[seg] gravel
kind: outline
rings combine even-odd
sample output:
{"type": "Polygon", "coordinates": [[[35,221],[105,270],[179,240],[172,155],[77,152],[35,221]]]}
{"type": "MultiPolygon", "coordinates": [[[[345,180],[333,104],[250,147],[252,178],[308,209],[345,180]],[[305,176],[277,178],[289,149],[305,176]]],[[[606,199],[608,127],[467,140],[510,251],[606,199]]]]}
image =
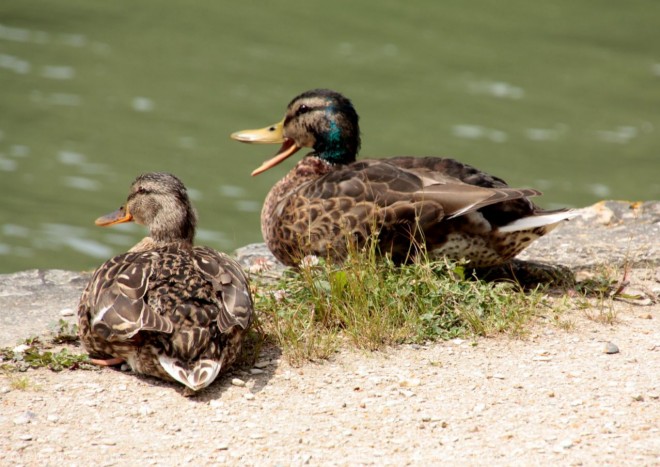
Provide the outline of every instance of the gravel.
{"type": "Polygon", "coordinates": [[[615,302],[618,323],[610,326],[587,318],[585,312],[576,310],[561,317],[574,323],[568,330],[541,319],[524,340],[503,336],[402,347],[374,353],[344,350],[330,361],[291,367],[280,357],[278,349],[268,348],[254,367],[263,372],[236,370],[194,397],[183,397],[181,386],[116,370],[52,372],[44,369],[16,375],[1,375],[0,387],[10,389],[1,396],[0,447],[5,465],[95,464],[124,465],[138,462],[145,465],[208,464],[282,465],[299,464],[426,465],[435,463],[511,465],[548,464],[656,465],[660,460],[660,327],[660,305],[650,306],[651,319],[641,319],[634,305],[615,302]],[[615,358],[603,351],[604,341],[626,348],[625,358],[615,358]],[[13,389],[11,377],[29,377],[27,390],[13,389]]]}

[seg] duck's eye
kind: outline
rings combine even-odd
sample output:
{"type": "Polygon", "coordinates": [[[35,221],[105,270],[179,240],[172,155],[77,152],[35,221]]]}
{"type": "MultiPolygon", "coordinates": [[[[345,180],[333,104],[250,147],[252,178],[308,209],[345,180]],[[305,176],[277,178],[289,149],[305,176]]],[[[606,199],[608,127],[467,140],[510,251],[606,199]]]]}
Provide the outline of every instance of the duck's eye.
{"type": "Polygon", "coordinates": [[[296,115],[301,115],[311,110],[311,108],[304,104],[300,105],[296,112],[296,115]]]}
{"type": "Polygon", "coordinates": [[[148,192],[147,191],[144,187],[141,186],[137,188],[136,193],[140,194],[144,194],[148,192]]]}

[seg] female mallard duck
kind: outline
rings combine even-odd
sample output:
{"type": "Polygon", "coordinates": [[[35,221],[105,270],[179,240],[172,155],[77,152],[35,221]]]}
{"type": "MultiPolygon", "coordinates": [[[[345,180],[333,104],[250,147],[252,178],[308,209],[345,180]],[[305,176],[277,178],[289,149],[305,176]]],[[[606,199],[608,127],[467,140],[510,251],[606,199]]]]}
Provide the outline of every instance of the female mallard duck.
{"type": "Polygon", "coordinates": [[[452,159],[432,157],[399,157],[388,159],[355,161],[360,145],[358,116],[351,102],[345,96],[330,90],[318,89],[303,93],[291,101],[281,122],[263,129],[235,132],[231,138],[248,143],[283,143],[277,154],[254,171],[255,175],[275,166],[302,148],[309,147],[314,149],[271,189],[264,204],[261,218],[262,232],[268,247],[279,260],[288,265],[295,265],[306,255],[312,254],[340,261],[347,255],[347,244],[354,242],[361,247],[370,236],[375,235],[381,252],[400,262],[410,258],[416,247],[421,245],[432,257],[445,256],[454,259],[466,258],[473,267],[493,266],[511,259],[537,238],[552,230],[559,222],[572,216],[570,211],[542,211],[526,197],[540,195],[536,189],[512,189],[502,180],[452,159]]]}
{"type": "Polygon", "coordinates": [[[206,387],[235,360],[240,350],[243,337],[252,320],[253,303],[246,277],[238,264],[226,255],[207,247],[193,246],[196,218],[184,185],[177,177],[164,173],[148,173],[139,176],[133,183],[126,203],[116,211],[96,220],[96,225],[105,226],[131,221],[148,226],[150,235],[127,252],[110,259],[97,269],[82,295],[78,310],[79,332],[83,344],[90,354],[101,358],[92,362],[111,366],[126,361],[135,372],[178,381],[194,391],[206,387]]]}

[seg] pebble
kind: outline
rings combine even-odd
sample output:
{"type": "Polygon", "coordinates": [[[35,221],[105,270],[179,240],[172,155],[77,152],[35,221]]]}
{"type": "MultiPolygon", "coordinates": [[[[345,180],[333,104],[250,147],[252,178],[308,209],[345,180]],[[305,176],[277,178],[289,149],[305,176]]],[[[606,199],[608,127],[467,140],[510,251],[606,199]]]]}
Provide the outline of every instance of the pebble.
{"type": "Polygon", "coordinates": [[[243,397],[247,400],[254,400],[255,398],[254,394],[250,393],[245,393],[243,397]]]}
{"type": "Polygon", "coordinates": [[[619,349],[617,345],[616,345],[611,342],[607,342],[604,347],[604,353],[609,354],[614,354],[619,353],[619,349]]]}
{"type": "Polygon", "coordinates": [[[11,388],[7,386],[2,386],[4,387],[0,388],[0,394],[6,394],[10,392],[11,390],[11,388]]]}
{"type": "Polygon", "coordinates": [[[249,373],[252,375],[264,374],[264,370],[257,368],[253,368],[249,370],[249,373]]]}
{"type": "Polygon", "coordinates": [[[242,380],[238,378],[234,378],[231,380],[231,384],[235,386],[242,387],[243,387],[246,385],[245,381],[242,380]]]}
{"type": "Polygon", "coordinates": [[[73,316],[75,313],[73,309],[69,308],[65,308],[60,311],[60,315],[64,317],[73,316]]]}
{"type": "Polygon", "coordinates": [[[256,362],[254,365],[254,367],[258,369],[262,369],[268,366],[269,366],[270,362],[267,360],[263,360],[256,362]]]}
{"type": "Polygon", "coordinates": [[[542,362],[551,361],[552,359],[552,358],[548,356],[536,356],[531,359],[534,361],[544,361],[542,362]]]}
{"type": "Polygon", "coordinates": [[[55,422],[59,421],[59,417],[56,415],[50,414],[52,415],[48,415],[47,420],[50,422],[57,423],[55,422]]]}
{"type": "Polygon", "coordinates": [[[421,380],[417,378],[400,378],[399,382],[399,386],[402,387],[413,387],[418,386],[421,384],[421,380]]]}
{"type": "Polygon", "coordinates": [[[31,441],[33,439],[32,435],[28,434],[24,434],[19,436],[19,439],[23,441],[31,441]]]}
{"type": "Polygon", "coordinates": [[[36,414],[30,411],[26,411],[17,417],[13,420],[14,424],[18,425],[22,425],[30,423],[37,418],[36,414]]]}
{"type": "Polygon", "coordinates": [[[154,412],[153,408],[149,405],[148,404],[144,404],[140,406],[139,410],[139,414],[143,416],[147,416],[153,414],[154,412]]]}
{"type": "Polygon", "coordinates": [[[572,447],[574,443],[573,440],[567,438],[567,439],[562,440],[558,445],[558,447],[562,450],[568,449],[572,447]]]}

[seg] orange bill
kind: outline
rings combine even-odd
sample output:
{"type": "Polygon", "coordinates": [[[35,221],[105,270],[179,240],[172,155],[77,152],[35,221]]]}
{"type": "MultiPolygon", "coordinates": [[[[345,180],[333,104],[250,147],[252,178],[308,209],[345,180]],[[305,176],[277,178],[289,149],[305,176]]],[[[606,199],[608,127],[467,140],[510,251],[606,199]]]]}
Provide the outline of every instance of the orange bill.
{"type": "Polygon", "coordinates": [[[126,209],[124,205],[117,210],[113,212],[100,217],[94,222],[98,226],[108,226],[121,223],[129,222],[133,221],[133,217],[126,209]]]}

